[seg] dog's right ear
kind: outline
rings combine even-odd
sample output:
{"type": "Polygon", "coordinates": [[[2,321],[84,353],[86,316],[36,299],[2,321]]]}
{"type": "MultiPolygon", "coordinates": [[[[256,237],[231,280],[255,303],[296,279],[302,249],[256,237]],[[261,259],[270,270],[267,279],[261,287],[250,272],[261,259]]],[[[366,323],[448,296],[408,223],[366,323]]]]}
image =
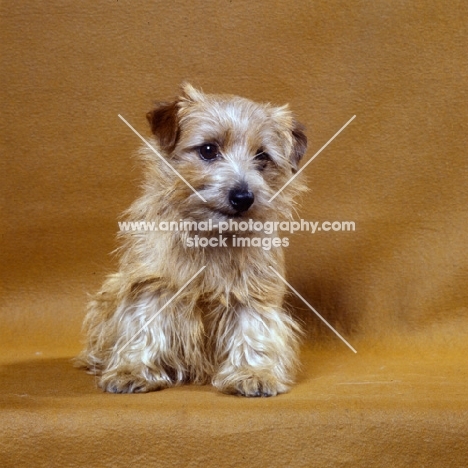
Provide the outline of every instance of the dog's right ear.
{"type": "Polygon", "coordinates": [[[181,94],[180,98],[182,102],[192,103],[199,102],[204,102],[204,96],[203,92],[195,88],[188,82],[184,82],[181,86],[181,94]]]}
{"type": "Polygon", "coordinates": [[[146,116],[151,128],[152,133],[156,136],[162,149],[170,152],[174,149],[177,143],[179,135],[178,110],[179,109],[177,101],[173,102],[167,102],[159,103],[156,108],[149,112],[148,112],[146,116]]]}

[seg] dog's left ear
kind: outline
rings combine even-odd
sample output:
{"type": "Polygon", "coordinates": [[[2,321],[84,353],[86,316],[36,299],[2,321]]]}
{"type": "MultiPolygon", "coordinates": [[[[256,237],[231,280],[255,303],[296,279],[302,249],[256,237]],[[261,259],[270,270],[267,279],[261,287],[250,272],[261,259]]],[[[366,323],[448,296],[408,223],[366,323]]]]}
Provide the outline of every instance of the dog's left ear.
{"type": "Polygon", "coordinates": [[[151,128],[152,132],[157,138],[162,149],[171,152],[175,147],[177,143],[179,135],[178,110],[179,109],[177,100],[174,102],[167,102],[159,103],[156,108],[149,112],[148,112],[146,116],[151,128]]]}
{"type": "Polygon", "coordinates": [[[304,132],[305,128],[302,124],[296,121],[293,121],[292,133],[293,141],[293,145],[290,157],[292,168],[293,173],[297,172],[299,164],[307,149],[307,138],[304,132]]]}

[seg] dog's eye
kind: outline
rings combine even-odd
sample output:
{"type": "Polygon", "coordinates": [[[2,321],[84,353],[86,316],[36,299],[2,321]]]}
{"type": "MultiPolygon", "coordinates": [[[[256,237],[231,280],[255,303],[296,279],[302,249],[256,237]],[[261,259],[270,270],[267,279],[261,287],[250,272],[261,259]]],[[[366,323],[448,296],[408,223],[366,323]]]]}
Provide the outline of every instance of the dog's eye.
{"type": "Polygon", "coordinates": [[[261,148],[256,152],[255,159],[257,161],[270,161],[271,159],[270,155],[267,153],[261,148]]]}
{"type": "Polygon", "coordinates": [[[269,162],[271,159],[270,155],[263,150],[263,148],[259,148],[257,152],[254,159],[257,164],[257,168],[259,171],[263,171],[267,166],[269,162]]]}
{"type": "Polygon", "coordinates": [[[212,160],[216,159],[219,155],[219,149],[217,145],[212,143],[208,143],[199,147],[198,150],[200,157],[205,160],[212,160]]]}

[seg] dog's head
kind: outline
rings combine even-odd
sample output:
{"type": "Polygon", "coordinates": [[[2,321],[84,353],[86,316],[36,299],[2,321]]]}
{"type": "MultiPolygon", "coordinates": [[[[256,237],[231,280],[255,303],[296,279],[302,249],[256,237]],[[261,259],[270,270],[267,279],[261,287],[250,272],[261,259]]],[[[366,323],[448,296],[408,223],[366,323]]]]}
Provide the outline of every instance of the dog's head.
{"type": "Polygon", "coordinates": [[[167,203],[177,210],[177,215],[186,219],[203,220],[209,218],[219,221],[231,218],[278,219],[278,214],[289,214],[293,197],[300,185],[295,181],[282,190],[273,200],[269,201],[289,180],[295,173],[307,146],[307,139],[300,124],[295,121],[287,106],[275,107],[269,104],[259,104],[244,98],[234,96],[205,94],[186,83],[179,97],[173,102],[160,104],[147,115],[154,137],[163,155],[177,173],[164,164],[157,163],[161,174],[159,182],[163,185],[167,203]]]}

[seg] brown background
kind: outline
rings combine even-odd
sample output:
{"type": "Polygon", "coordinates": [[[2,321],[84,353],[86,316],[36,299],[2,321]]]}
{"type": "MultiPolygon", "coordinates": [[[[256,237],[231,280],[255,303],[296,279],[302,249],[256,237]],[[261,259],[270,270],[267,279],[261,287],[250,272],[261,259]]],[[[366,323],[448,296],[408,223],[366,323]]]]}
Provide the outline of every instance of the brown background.
{"type": "MultiPolygon", "coordinates": [[[[1,83],[1,254],[2,304],[0,314],[8,413],[15,423],[7,436],[31,432],[39,420],[48,424],[44,434],[61,434],[60,420],[70,398],[79,406],[105,408],[98,422],[85,415],[71,420],[81,447],[80,458],[105,449],[110,427],[118,426],[110,400],[93,388],[90,378],[70,368],[66,359],[78,351],[86,294],[95,290],[116,264],[109,254],[114,248],[118,216],[138,194],[139,168],[133,156],[140,140],[116,117],[120,113],[144,134],[148,134],[145,114],[155,100],[172,98],[184,79],[208,92],[226,92],[277,104],[290,103],[299,120],[307,126],[310,158],[354,113],[357,119],[305,169],[310,189],[298,213],[304,220],[356,222],[356,232],[294,234],[287,252],[289,281],[360,351],[355,357],[293,297],[288,300],[307,324],[312,351],[304,356],[305,373],[294,393],[284,396],[280,407],[254,406],[260,418],[266,418],[260,432],[277,427],[279,411],[294,429],[279,432],[284,448],[295,447],[289,462],[280,463],[276,451],[258,452],[258,447],[278,447],[246,437],[243,417],[233,424],[233,414],[253,414],[251,404],[227,399],[204,419],[214,397],[206,390],[180,389],[147,397],[164,400],[144,400],[151,410],[166,401],[165,425],[175,424],[182,441],[193,430],[202,432],[208,442],[225,430],[228,415],[240,438],[229,438],[228,453],[251,456],[250,464],[310,466],[315,459],[320,467],[339,455],[332,444],[341,424],[355,429],[340,438],[352,448],[342,456],[355,465],[395,452],[386,442],[405,436],[408,448],[393,455],[406,462],[433,460],[438,446],[450,447],[451,457],[462,456],[465,447],[454,439],[466,415],[466,349],[468,324],[467,171],[468,8],[466,2],[410,1],[151,1],[4,1],[0,3],[1,83]],[[344,379],[339,362],[345,362],[349,380],[407,382],[407,388],[382,392],[371,385],[347,394],[338,384],[344,379]],[[188,397],[200,412],[182,421],[177,401],[188,397]],[[25,394],[47,402],[21,420],[25,394]],[[331,444],[314,458],[307,452],[321,440],[331,444]],[[366,418],[349,419],[348,408],[367,409],[366,418]],[[401,420],[415,433],[414,439],[397,431],[401,420]],[[423,434],[430,434],[430,443],[414,449],[423,434]],[[211,425],[208,430],[195,427],[197,419],[211,425]],[[328,400],[320,417],[316,404],[328,400]],[[389,375],[377,374],[384,362],[389,375]],[[91,426],[100,434],[87,438],[91,426]],[[386,430],[369,433],[369,425],[386,430]],[[316,382],[326,374],[329,381],[316,382]]],[[[28,439],[23,454],[33,451],[50,456],[47,436],[28,439]]],[[[114,438],[106,453],[119,446],[123,460],[131,460],[137,443],[114,438]]],[[[180,452],[180,462],[194,459],[203,440],[196,440],[193,451],[180,452]]],[[[8,462],[27,462],[7,444],[8,462]]],[[[145,408],[136,403],[128,415],[130,421],[145,408]]],[[[140,427],[153,427],[152,420],[139,419],[140,427]]],[[[171,446],[161,442],[161,451],[168,454],[171,446]]]]}

